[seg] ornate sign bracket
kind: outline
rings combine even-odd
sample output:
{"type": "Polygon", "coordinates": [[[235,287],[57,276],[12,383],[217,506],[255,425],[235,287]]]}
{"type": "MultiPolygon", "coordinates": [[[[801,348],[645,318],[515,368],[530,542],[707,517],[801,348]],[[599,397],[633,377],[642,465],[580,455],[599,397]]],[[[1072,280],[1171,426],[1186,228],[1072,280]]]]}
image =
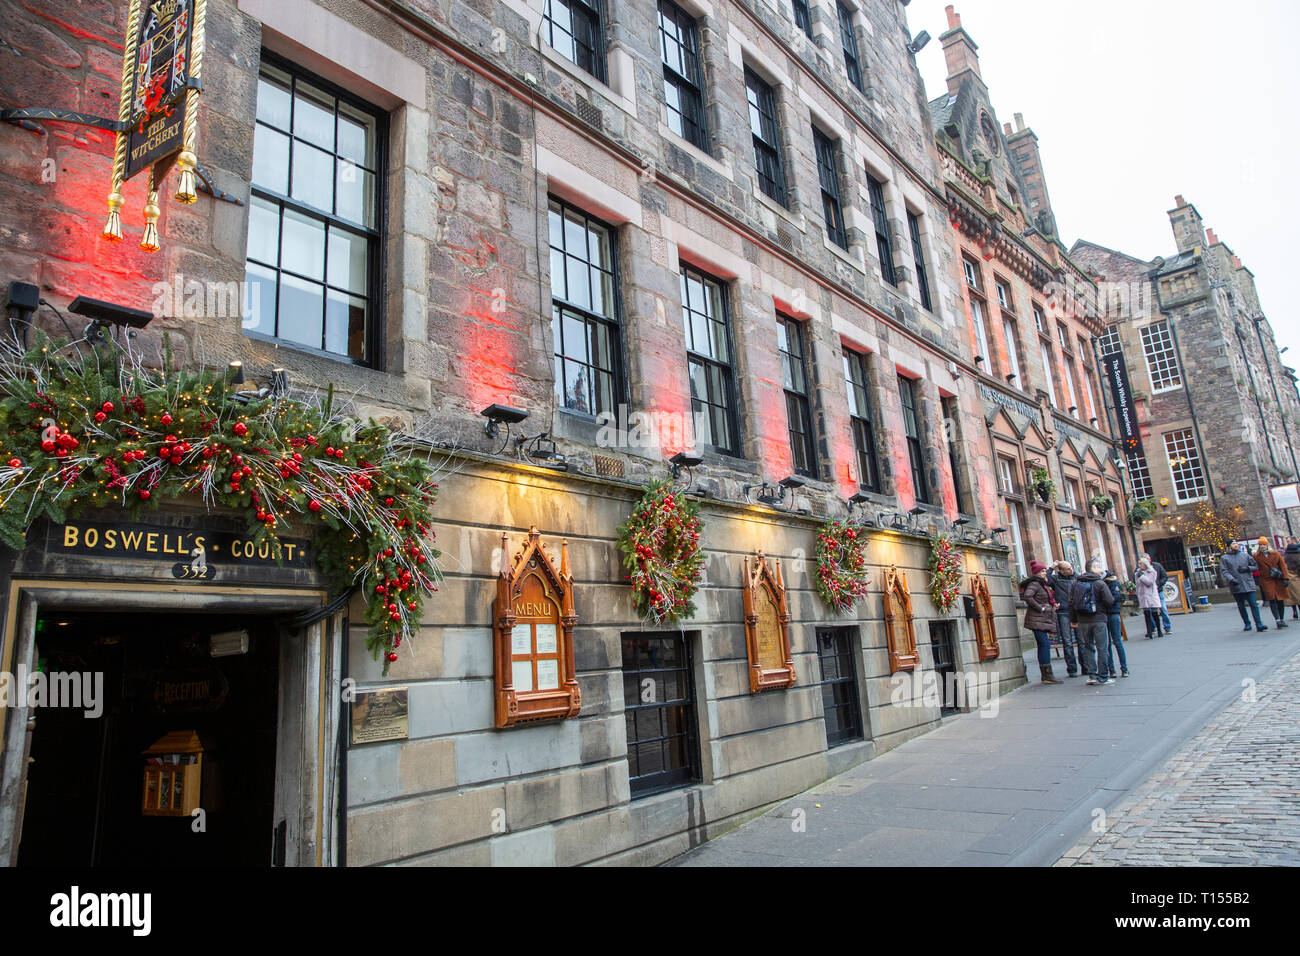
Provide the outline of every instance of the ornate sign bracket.
{"type": "Polygon", "coordinates": [[[883,597],[885,625],[891,673],[915,670],[918,662],[912,606],[904,572],[898,570],[895,566],[891,566],[886,573],[883,597]]]}
{"type": "Polygon", "coordinates": [[[567,541],[562,541],[559,570],[541,544],[539,531],[533,527],[523,548],[510,561],[507,534],[502,533],[502,566],[493,607],[494,633],[495,723],[499,729],[527,722],[569,718],[579,714],[581,698],[575,672],[573,630],[577,620],[567,556],[567,541]]]}
{"type": "Polygon", "coordinates": [[[978,653],[978,658],[981,662],[998,658],[1000,653],[991,598],[987,583],[981,575],[977,573],[972,576],[972,594],[974,602],[974,615],[973,619],[978,653]]]}
{"type": "Polygon", "coordinates": [[[785,586],[782,579],[779,559],[769,562],[760,548],[755,557],[744,558],[743,595],[746,641],[749,664],[750,693],[793,686],[797,679],[791,651],[789,625],[791,620],[787,604],[785,586]]]}

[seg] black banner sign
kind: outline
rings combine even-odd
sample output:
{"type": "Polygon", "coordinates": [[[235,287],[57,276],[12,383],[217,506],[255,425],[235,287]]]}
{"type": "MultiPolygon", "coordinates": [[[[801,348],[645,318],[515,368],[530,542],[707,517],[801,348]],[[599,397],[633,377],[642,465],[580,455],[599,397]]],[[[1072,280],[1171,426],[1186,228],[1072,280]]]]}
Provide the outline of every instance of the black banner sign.
{"type": "Polygon", "coordinates": [[[1122,353],[1115,352],[1103,357],[1104,370],[1111,389],[1118,422],[1119,437],[1126,454],[1144,455],[1141,440],[1136,409],[1132,394],[1126,365],[1122,353]]]}
{"type": "MultiPolygon", "coordinates": [[[[141,171],[172,157],[181,150],[184,139],[184,122],[194,20],[191,0],[156,0],[145,3],[141,11],[135,61],[132,78],[127,158],[124,178],[129,179],[141,171]]],[[[168,162],[157,170],[158,179],[165,174],[168,162]]]]}
{"type": "Polygon", "coordinates": [[[121,560],[140,560],[176,562],[182,570],[176,577],[199,580],[211,580],[216,577],[209,565],[278,567],[308,569],[312,567],[312,558],[306,541],[285,539],[256,543],[248,536],[225,531],[179,529],[140,524],[79,521],[50,526],[45,547],[49,554],[74,554],[121,560]]]}

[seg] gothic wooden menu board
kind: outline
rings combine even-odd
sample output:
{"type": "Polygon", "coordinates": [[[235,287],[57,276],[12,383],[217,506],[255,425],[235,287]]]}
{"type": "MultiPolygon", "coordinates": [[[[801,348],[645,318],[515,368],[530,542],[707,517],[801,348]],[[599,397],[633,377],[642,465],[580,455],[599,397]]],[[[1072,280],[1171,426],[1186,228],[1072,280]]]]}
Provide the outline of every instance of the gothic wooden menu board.
{"type": "Polygon", "coordinates": [[[754,558],[746,557],[744,561],[744,609],[751,693],[777,688],[789,687],[795,683],[796,675],[791,653],[789,629],[790,617],[786,603],[786,591],[781,576],[779,560],[769,562],[760,550],[754,558]]]}

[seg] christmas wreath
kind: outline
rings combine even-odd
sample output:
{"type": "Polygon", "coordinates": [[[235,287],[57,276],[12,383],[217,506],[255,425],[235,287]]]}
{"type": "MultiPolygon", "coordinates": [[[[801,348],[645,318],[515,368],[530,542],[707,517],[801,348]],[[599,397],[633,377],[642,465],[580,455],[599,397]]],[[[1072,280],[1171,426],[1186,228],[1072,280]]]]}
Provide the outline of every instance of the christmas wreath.
{"type": "Polygon", "coordinates": [[[396,649],[419,628],[423,603],[441,577],[428,514],[438,490],[430,463],[399,447],[393,434],[372,421],[365,425],[334,411],[332,391],[321,401],[305,402],[236,389],[230,372],[174,370],[169,348],[161,369],[146,368],[136,356],[105,348],[65,357],[44,339],[24,357],[0,351],[0,541],[17,551],[25,547],[27,529],[40,518],[56,523],[97,508],[121,507],[133,514],[172,498],[243,510],[252,542],[274,545],[281,530],[305,524],[322,526],[312,541],[319,567],[339,592],[359,583],[367,597],[368,648],[387,665],[397,659],[396,649]]]}
{"type": "Polygon", "coordinates": [[[845,614],[852,610],[857,601],[866,595],[870,584],[867,569],[867,553],[868,539],[862,528],[841,520],[830,520],[818,531],[816,553],[816,587],[821,598],[839,614],[845,614]]]}
{"type": "Polygon", "coordinates": [[[693,599],[702,573],[704,560],[699,544],[701,525],[696,504],[674,490],[667,481],[655,481],[644,487],[643,494],[626,523],[618,528],[618,547],[623,554],[638,614],[656,624],[670,623],[692,617],[696,611],[693,599]]]}
{"type": "Polygon", "coordinates": [[[939,536],[933,543],[929,560],[930,580],[930,594],[935,605],[942,613],[948,613],[955,603],[959,593],[963,562],[961,553],[953,544],[950,537],[945,534],[939,536]]]}

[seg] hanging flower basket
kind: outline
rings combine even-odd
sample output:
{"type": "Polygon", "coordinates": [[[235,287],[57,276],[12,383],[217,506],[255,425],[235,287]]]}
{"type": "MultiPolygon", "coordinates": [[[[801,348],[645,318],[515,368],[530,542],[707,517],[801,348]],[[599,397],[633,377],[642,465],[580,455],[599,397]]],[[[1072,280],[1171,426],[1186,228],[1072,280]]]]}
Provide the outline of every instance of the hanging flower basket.
{"type": "Polygon", "coordinates": [[[1091,505],[1098,515],[1103,517],[1111,511],[1114,506],[1114,501],[1109,495],[1098,493],[1090,499],[1091,505]]]}
{"type": "Polygon", "coordinates": [[[626,523],[618,528],[618,547],[623,554],[638,613],[654,624],[672,623],[693,617],[696,609],[693,600],[702,573],[704,560],[699,544],[702,524],[698,517],[698,506],[683,494],[675,492],[668,481],[653,481],[643,488],[643,494],[626,523]]]}
{"type": "Polygon", "coordinates": [[[961,552],[953,543],[949,535],[944,534],[937,537],[932,546],[929,562],[930,578],[930,594],[934,604],[943,613],[949,613],[956,602],[959,593],[963,563],[961,552]]]}
{"type": "Polygon", "coordinates": [[[842,520],[830,520],[819,531],[815,556],[816,564],[816,586],[820,598],[840,615],[849,613],[860,599],[867,595],[870,584],[867,567],[868,540],[863,528],[842,520]]]}
{"type": "Polygon", "coordinates": [[[429,515],[438,490],[431,463],[398,446],[395,435],[373,421],[365,425],[334,411],[332,389],[321,403],[236,393],[228,372],[174,370],[167,341],[162,370],[145,367],[136,356],[105,348],[66,358],[43,337],[25,357],[0,353],[0,541],[17,551],[25,548],[27,531],[38,518],[58,523],[95,509],[117,507],[134,514],[170,499],[241,510],[253,544],[272,546],[285,529],[316,526],[313,546],[321,571],[338,592],[359,584],[367,598],[368,648],[387,665],[397,659],[397,648],[419,628],[424,603],[441,578],[429,515]]]}
{"type": "Polygon", "coordinates": [[[1129,522],[1135,529],[1140,528],[1155,515],[1156,511],[1155,501],[1149,499],[1134,502],[1129,509],[1129,522]]]}
{"type": "Polygon", "coordinates": [[[1037,469],[1032,473],[1030,485],[1036,495],[1045,503],[1050,503],[1056,499],[1056,484],[1046,469],[1037,469]]]}

